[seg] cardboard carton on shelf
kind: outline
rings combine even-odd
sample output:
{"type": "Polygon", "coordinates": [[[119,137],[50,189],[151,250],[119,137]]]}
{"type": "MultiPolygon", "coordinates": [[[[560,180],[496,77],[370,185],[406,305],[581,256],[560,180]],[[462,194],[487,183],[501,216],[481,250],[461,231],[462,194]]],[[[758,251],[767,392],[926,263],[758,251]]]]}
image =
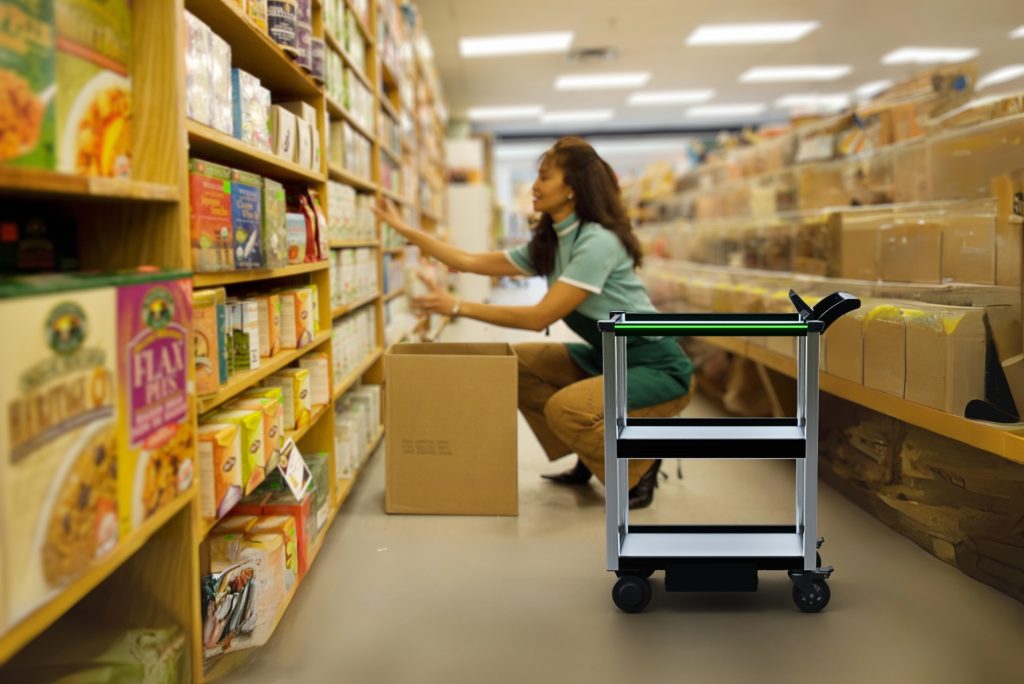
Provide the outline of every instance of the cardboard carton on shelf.
{"type": "Polygon", "coordinates": [[[906,328],[901,307],[890,304],[881,304],[869,311],[864,319],[864,385],[903,398],[905,393],[906,371],[906,328]]]}
{"type": "Polygon", "coordinates": [[[943,231],[940,218],[936,216],[913,216],[901,217],[897,216],[892,223],[881,227],[879,239],[880,265],[880,278],[886,281],[937,284],[942,282],[942,257],[943,231]]]}
{"type": "Polygon", "coordinates": [[[394,346],[385,357],[386,431],[388,435],[386,463],[386,511],[390,513],[490,515],[518,515],[517,456],[517,393],[518,373],[516,355],[508,344],[402,344],[394,346]]]}
{"type": "Polygon", "coordinates": [[[995,202],[988,199],[949,207],[943,211],[942,264],[941,269],[943,279],[951,282],[994,285],[996,281],[997,216],[995,202]]]}
{"type": "Polygon", "coordinates": [[[865,300],[862,307],[838,319],[830,326],[823,339],[827,339],[827,345],[825,350],[823,368],[827,373],[864,385],[864,325],[866,316],[873,306],[865,300]]]}
{"type": "Polygon", "coordinates": [[[983,308],[924,306],[919,308],[903,308],[906,336],[906,384],[904,397],[908,400],[957,415],[962,415],[969,400],[985,398],[986,337],[983,308]]]}

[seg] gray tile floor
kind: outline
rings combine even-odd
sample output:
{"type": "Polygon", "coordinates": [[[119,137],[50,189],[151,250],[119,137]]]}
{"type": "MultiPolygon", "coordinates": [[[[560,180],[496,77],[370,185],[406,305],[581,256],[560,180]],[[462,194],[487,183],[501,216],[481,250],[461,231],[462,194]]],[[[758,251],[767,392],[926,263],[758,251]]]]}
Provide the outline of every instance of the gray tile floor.
{"type": "MultiPolygon", "coordinates": [[[[617,610],[609,597],[614,578],[603,569],[603,493],[598,485],[576,490],[554,487],[538,477],[571,463],[550,464],[520,417],[520,516],[516,518],[468,518],[389,516],[384,513],[384,450],[374,457],[331,530],[320,556],[271,642],[224,682],[252,684],[293,684],[309,682],[461,684],[465,682],[770,682],[1010,684],[1024,682],[1024,605],[965,576],[888,529],[826,486],[820,492],[819,530],[827,539],[821,555],[837,569],[831,581],[832,602],[822,614],[806,615],[795,610],[785,573],[762,573],[759,592],[746,594],[666,594],[657,575],[652,603],[644,614],[628,615],[617,610]]],[[[670,479],[661,483],[653,506],[634,517],[647,522],[789,522],[793,515],[793,467],[787,463],[687,462],[683,479],[669,466],[670,479]]],[[[521,340],[546,338],[463,321],[445,332],[446,340],[521,340]]],[[[688,415],[715,415],[715,407],[697,399],[687,410],[688,415]]],[[[528,290],[502,293],[504,302],[531,296],[528,290]]],[[[552,339],[563,339],[568,331],[554,328],[552,339]]]]}

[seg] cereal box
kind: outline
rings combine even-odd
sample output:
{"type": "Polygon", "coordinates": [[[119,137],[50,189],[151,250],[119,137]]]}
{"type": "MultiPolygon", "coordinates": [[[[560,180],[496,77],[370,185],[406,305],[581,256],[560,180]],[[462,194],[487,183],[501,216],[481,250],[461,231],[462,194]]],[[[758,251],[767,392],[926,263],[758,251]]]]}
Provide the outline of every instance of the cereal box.
{"type": "Polygon", "coordinates": [[[119,370],[119,443],[118,447],[119,507],[122,533],[126,534],[191,487],[194,475],[194,401],[188,386],[191,375],[189,344],[192,334],[192,280],[186,277],[120,285],[117,295],[119,370]]]}
{"type": "Polygon", "coordinates": [[[193,331],[196,392],[199,396],[217,393],[220,386],[220,361],[217,314],[217,293],[212,290],[196,291],[193,296],[193,331]]]}
{"type": "Polygon", "coordinates": [[[57,32],[56,83],[56,107],[57,169],[63,172],[106,177],[131,177],[132,137],[131,133],[132,91],[129,70],[132,54],[131,12],[128,0],[66,0],[55,4],[55,21],[57,32]]]}
{"type": "Polygon", "coordinates": [[[235,269],[262,268],[265,264],[262,243],[262,179],[258,175],[232,169],[231,174],[231,194],[234,263],[235,269]]]}
{"type": "Polygon", "coordinates": [[[208,519],[215,519],[224,517],[242,497],[241,436],[238,426],[231,424],[205,424],[198,427],[198,452],[200,480],[200,499],[202,515],[208,519]]]}
{"type": "Polygon", "coordinates": [[[4,359],[0,383],[0,563],[4,564],[5,596],[9,624],[20,620],[114,548],[118,540],[116,436],[117,357],[116,290],[101,279],[35,276],[0,284],[0,318],[18,326],[18,334],[0,335],[0,358],[4,359]]]}
{"type": "Polygon", "coordinates": [[[240,409],[236,410],[222,410],[203,416],[203,423],[227,423],[236,425],[240,428],[241,440],[242,480],[244,494],[250,494],[265,478],[265,452],[263,443],[265,432],[263,423],[265,415],[261,410],[240,409]]]}
{"type": "Polygon", "coordinates": [[[269,294],[252,298],[251,301],[256,303],[257,309],[259,332],[259,350],[262,357],[269,357],[275,355],[280,351],[279,329],[280,325],[280,296],[276,294],[269,294]]]}
{"type": "Polygon", "coordinates": [[[265,260],[267,268],[278,268],[288,265],[288,245],[286,221],[286,199],[283,185],[269,178],[263,178],[263,203],[262,210],[263,232],[263,244],[265,251],[265,260]]]}
{"type": "Polygon", "coordinates": [[[28,0],[11,0],[0,4],[0,93],[5,94],[0,101],[0,164],[49,169],[55,168],[55,74],[53,16],[53,3],[28,0]]]}
{"type": "Polygon", "coordinates": [[[313,352],[303,356],[299,361],[299,367],[309,371],[311,405],[316,406],[322,406],[330,403],[330,363],[326,354],[313,352]]]}
{"type": "Polygon", "coordinates": [[[190,222],[193,270],[200,272],[211,272],[231,270],[235,267],[232,249],[232,203],[231,170],[226,167],[191,158],[189,180],[190,222]]]}
{"type": "Polygon", "coordinates": [[[256,397],[246,398],[242,397],[228,404],[225,408],[233,410],[258,410],[263,412],[264,416],[263,424],[264,428],[264,455],[263,466],[265,472],[271,472],[279,460],[284,437],[283,418],[280,408],[280,403],[276,398],[268,397],[256,397]]]}

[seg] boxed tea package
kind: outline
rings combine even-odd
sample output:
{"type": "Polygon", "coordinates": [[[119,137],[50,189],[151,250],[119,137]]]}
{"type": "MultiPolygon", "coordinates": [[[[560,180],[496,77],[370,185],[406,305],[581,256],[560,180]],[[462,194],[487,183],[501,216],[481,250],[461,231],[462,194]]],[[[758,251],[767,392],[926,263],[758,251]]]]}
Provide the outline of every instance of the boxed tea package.
{"type": "Polygon", "coordinates": [[[238,425],[209,423],[200,426],[198,432],[198,449],[201,513],[207,519],[223,518],[241,499],[243,492],[241,446],[241,434],[238,425]]]}
{"type": "Polygon", "coordinates": [[[285,585],[287,589],[291,588],[298,577],[299,571],[297,536],[295,519],[290,516],[261,516],[257,521],[248,531],[252,534],[277,534],[281,536],[285,549],[285,585]]]}
{"type": "Polygon", "coordinates": [[[261,268],[265,266],[262,238],[262,203],[263,199],[262,178],[258,175],[232,169],[231,174],[231,190],[234,263],[236,269],[261,268]]]}
{"type": "Polygon", "coordinates": [[[217,293],[211,289],[194,292],[193,299],[193,334],[196,393],[200,396],[217,393],[220,387],[220,362],[217,314],[217,293]]]}
{"type": "Polygon", "coordinates": [[[299,361],[299,367],[309,371],[311,405],[316,406],[322,406],[330,403],[330,363],[326,354],[313,352],[305,355],[299,361]]]}
{"type": "Polygon", "coordinates": [[[132,89],[129,71],[132,55],[131,9],[128,0],[69,0],[55,4],[56,43],[56,107],[57,169],[63,172],[95,176],[130,178],[132,159],[132,89]]]}
{"type": "Polygon", "coordinates": [[[55,43],[51,27],[53,23],[53,3],[24,0],[6,2],[2,11],[6,18],[0,22],[0,93],[4,93],[8,106],[0,110],[0,164],[47,169],[54,169],[56,161],[56,146],[54,93],[55,89],[55,43]]]}
{"type": "Polygon", "coordinates": [[[288,161],[295,161],[297,144],[297,123],[296,118],[292,113],[277,105],[272,105],[270,109],[271,114],[270,118],[271,126],[272,150],[274,154],[288,161]]]}
{"type": "Polygon", "coordinates": [[[240,69],[234,68],[231,72],[232,107],[235,137],[252,146],[269,150],[270,136],[269,124],[270,111],[262,96],[263,88],[258,78],[240,69]]]}
{"type": "Polygon", "coordinates": [[[117,294],[114,285],[101,279],[37,277],[31,276],[0,283],[0,315],[19,324],[22,334],[0,336],[0,354],[4,360],[4,372],[0,374],[0,402],[5,418],[0,425],[0,545],[4,601],[8,625],[16,622],[59,592],[61,588],[115,548],[119,537],[117,482],[117,294]]]}
{"type": "Polygon", "coordinates": [[[269,294],[250,298],[256,303],[259,329],[259,343],[261,356],[266,357],[275,356],[280,350],[280,340],[279,336],[280,320],[280,296],[276,294],[269,294]]]}
{"type": "Polygon", "coordinates": [[[265,412],[265,417],[274,421],[276,428],[276,433],[279,437],[275,443],[275,450],[271,461],[268,465],[268,471],[276,467],[280,458],[281,447],[285,432],[285,400],[282,388],[269,386],[250,387],[241,393],[240,398],[268,398],[273,400],[277,405],[276,417],[272,416],[269,412],[265,412]]]}
{"type": "Polygon", "coordinates": [[[268,474],[276,467],[279,460],[284,437],[283,422],[283,417],[280,410],[281,404],[277,398],[264,396],[265,397],[243,397],[233,400],[224,407],[230,410],[255,410],[263,412],[264,442],[264,469],[268,474]]]}
{"type": "Polygon", "coordinates": [[[192,254],[192,268],[198,272],[211,272],[231,270],[235,267],[232,249],[232,195],[231,172],[229,168],[197,159],[191,159],[189,178],[190,223],[192,254]]]}
{"type": "Polygon", "coordinates": [[[310,375],[308,370],[297,368],[288,368],[277,372],[265,380],[268,385],[282,387],[286,395],[290,392],[293,399],[294,425],[290,427],[286,425],[286,429],[299,429],[309,424],[312,412],[312,405],[310,393],[310,375]]]}
{"type": "Polygon", "coordinates": [[[239,427],[241,439],[242,478],[244,494],[250,494],[265,478],[266,454],[263,443],[265,433],[264,424],[264,414],[262,410],[239,409],[217,411],[203,416],[202,424],[232,424],[239,427]]]}
{"type": "Polygon", "coordinates": [[[210,32],[211,58],[210,84],[212,95],[211,125],[216,129],[228,135],[233,135],[237,137],[233,114],[233,86],[231,62],[231,46],[225,40],[215,33],[210,32]]]}
{"type": "Polygon", "coordinates": [[[229,300],[229,313],[232,332],[232,355],[234,359],[234,367],[239,370],[252,370],[260,367],[259,321],[259,310],[255,301],[249,300],[245,301],[229,300]]]}
{"type": "Polygon", "coordinates": [[[281,324],[280,328],[281,346],[285,349],[294,349],[304,347],[312,343],[314,332],[314,295],[310,287],[285,290],[280,293],[281,301],[281,324]]]}
{"type": "Polygon", "coordinates": [[[278,268],[288,265],[288,235],[286,223],[286,197],[283,185],[269,178],[263,178],[262,222],[263,226],[263,247],[265,251],[265,264],[267,268],[278,268]]]}
{"type": "Polygon", "coordinates": [[[192,286],[190,277],[154,275],[146,278],[147,282],[129,282],[118,287],[117,300],[119,372],[119,441],[118,445],[119,509],[122,533],[127,534],[191,487],[194,475],[194,399],[189,389],[189,342],[192,337],[192,286]]]}
{"type": "Polygon", "coordinates": [[[245,0],[246,8],[249,20],[264,34],[268,34],[268,13],[267,0],[245,0]]]}

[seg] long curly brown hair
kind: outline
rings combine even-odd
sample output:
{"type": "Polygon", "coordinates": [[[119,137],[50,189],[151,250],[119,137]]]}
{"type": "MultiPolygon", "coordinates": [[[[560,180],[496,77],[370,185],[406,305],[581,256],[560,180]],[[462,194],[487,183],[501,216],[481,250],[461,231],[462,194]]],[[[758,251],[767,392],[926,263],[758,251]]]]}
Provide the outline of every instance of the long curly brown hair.
{"type": "MultiPolygon", "coordinates": [[[[584,139],[576,137],[562,137],[541,157],[541,162],[550,161],[563,171],[565,184],[572,189],[575,199],[575,214],[581,221],[596,223],[616,234],[638,269],[642,264],[642,250],[622,201],[620,186],[613,170],[584,139]]],[[[558,244],[558,237],[553,225],[553,220],[548,213],[543,213],[528,247],[532,264],[539,275],[548,275],[553,272],[558,244]]]]}

